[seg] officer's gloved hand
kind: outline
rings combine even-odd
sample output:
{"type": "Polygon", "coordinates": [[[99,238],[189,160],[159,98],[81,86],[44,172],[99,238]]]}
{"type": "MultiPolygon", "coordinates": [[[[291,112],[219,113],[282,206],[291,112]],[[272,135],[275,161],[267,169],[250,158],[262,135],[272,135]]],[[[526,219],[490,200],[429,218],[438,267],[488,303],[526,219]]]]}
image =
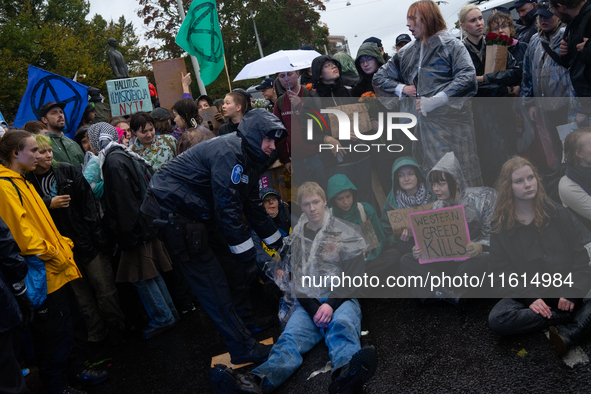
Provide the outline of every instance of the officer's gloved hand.
{"type": "Polygon", "coordinates": [[[258,268],[256,264],[256,258],[255,258],[247,260],[242,264],[244,264],[245,276],[245,281],[248,286],[252,285],[257,279],[258,277],[258,268]]]}
{"type": "Polygon", "coordinates": [[[33,304],[27,296],[25,292],[20,295],[15,296],[16,299],[22,314],[23,328],[27,326],[29,322],[33,322],[35,311],[33,304]]]}

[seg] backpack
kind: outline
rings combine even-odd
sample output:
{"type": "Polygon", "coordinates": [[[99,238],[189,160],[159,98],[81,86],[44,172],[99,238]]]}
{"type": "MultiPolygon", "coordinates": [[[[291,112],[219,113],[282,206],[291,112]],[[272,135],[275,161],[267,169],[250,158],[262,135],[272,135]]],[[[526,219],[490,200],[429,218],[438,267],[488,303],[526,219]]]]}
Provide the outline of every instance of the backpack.
{"type": "MultiPolygon", "coordinates": [[[[26,261],[28,269],[25,279],[27,297],[31,300],[35,309],[39,308],[47,298],[47,279],[45,265],[43,261],[36,256],[30,255],[22,256],[25,261],[26,261]]],[[[16,184],[9,177],[0,177],[0,179],[10,182],[14,187],[20,199],[21,206],[23,206],[22,196],[16,184]]]]}
{"type": "Polygon", "coordinates": [[[127,154],[123,149],[119,148],[117,149],[113,149],[109,152],[107,156],[114,154],[119,155],[123,155],[131,159],[137,178],[139,181],[141,200],[145,195],[147,190],[151,179],[154,174],[153,168],[144,160],[134,155],[127,154]]]}

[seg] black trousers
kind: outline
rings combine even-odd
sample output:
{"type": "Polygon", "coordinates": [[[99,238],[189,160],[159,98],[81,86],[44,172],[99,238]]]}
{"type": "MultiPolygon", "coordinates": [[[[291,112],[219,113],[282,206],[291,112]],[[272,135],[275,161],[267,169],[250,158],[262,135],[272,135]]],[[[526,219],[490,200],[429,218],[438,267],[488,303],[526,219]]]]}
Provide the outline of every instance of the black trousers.
{"type": "Polygon", "coordinates": [[[58,290],[48,295],[46,300],[37,311],[35,318],[30,326],[42,383],[49,394],[60,393],[68,386],[67,379],[67,374],[77,374],[84,369],[84,361],[87,348],[87,331],[83,316],[70,285],[66,284],[58,290]]]}
{"type": "Polygon", "coordinates": [[[249,300],[248,287],[245,282],[245,272],[243,264],[236,261],[231,253],[219,226],[210,223],[207,227],[207,245],[202,246],[199,251],[180,251],[180,243],[169,240],[172,236],[184,238],[185,234],[178,232],[174,234],[168,232],[166,242],[168,251],[174,254],[192,290],[202,306],[213,320],[224,337],[230,353],[236,355],[243,353],[245,349],[255,345],[256,341],[245,326],[238,314],[233,299],[242,293],[242,300],[236,304],[247,314],[250,307],[242,305],[249,300]],[[232,298],[232,290],[235,294],[232,298]]]}
{"type": "Polygon", "coordinates": [[[17,329],[11,329],[0,333],[0,393],[7,394],[20,394],[29,393],[19,364],[15,354],[15,341],[18,341],[19,336],[17,329]]]}

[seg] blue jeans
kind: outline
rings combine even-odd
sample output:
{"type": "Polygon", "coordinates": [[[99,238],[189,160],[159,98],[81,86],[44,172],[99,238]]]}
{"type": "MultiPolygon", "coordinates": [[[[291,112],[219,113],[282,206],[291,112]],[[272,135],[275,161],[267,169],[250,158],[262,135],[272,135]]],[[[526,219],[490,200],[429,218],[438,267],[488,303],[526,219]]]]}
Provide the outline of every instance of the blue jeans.
{"type": "Polygon", "coordinates": [[[347,364],[355,353],[360,350],[361,310],[358,301],[354,299],[345,302],[334,312],[328,329],[321,329],[316,326],[312,319],[301,305],[297,306],[287,324],[285,329],[272,349],[267,361],[251,372],[261,378],[261,386],[266,394],[282,384],[298,369],[302,362],[302,355],[309,351],[324,338],[329,350],[329,355],[333,370],[341,367],[347,364]]]}
{"type": "Polygon", "coordinates": [[[147,313],[150,318],[149,326],[159,328],[173,324],[179,317],[178,313],[175,307],[164,281],[160,275],[156,277],[148,280],[141,280],[134,283],[147,313]]]}

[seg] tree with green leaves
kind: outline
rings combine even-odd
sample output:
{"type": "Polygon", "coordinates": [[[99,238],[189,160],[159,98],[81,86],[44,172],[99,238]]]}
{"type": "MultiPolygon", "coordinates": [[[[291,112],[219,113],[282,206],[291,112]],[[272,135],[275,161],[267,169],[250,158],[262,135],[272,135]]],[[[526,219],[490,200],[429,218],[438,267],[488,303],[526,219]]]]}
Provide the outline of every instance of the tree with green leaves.
{"type": "MultiPolygon", "coordinates": [[[[218,15],[225,51],[227,69],[231,80],[235,77],[246,64],[260,58],[254,30],[253,19],[256,24],[264,56],[280,50],[296,49],[303,45],[310,45],[319,49],[327,45],[328,27],[320,22],[319,10],[325,10],[322,0],[256,0],[247,2],[235,0],[217,0],[218,15]]],[[[153,60],[176,58],[185,55],[183,50],[175,44],[175,38],[181,24],[176,0],[138,0],[141,7],[137,15],[142,18],[149,29],[145,36],[148,40],[156,40],[158,44],[146,50],[147,57],[153,60]]],[[[206,88],[209,96],[222,99],[229,89],[226,74],[223,70],[216,80],[206,88]]],[[[245,88],[261,80],[233,82],[232,88],[240,87],[245,88]]],[[[192,0],[182,0],[185,11],[190,7],[192,0]]],[[[193,89],[194,96],[199,93],[195,83],[193,89]]],[[[188,61],[188,70],[193,69],[188,61]]]]}
{"type": "Polygon", "coordinates": [[[107,96],[105,81],[114,77],[107,58],[107,38],[114,37],[120,42],[119,50],[124,56],[130,68],[131,73],[139,72],[143,66],[143,55],[132,23],[127,22],[122,15],[117,22],[107,22],[100,15],[96,15],[89,21],[85,19],[89,12],[90,6],[88,0],[0,0],[0,40],[3,44],[0,48],[0,67],[6,77],[0,79],[0,109],[9,122],[15,115],[27,85],[28,64],[72,79],[76,73],[87,75],[82,84],[98,87],[107,96]]]}

